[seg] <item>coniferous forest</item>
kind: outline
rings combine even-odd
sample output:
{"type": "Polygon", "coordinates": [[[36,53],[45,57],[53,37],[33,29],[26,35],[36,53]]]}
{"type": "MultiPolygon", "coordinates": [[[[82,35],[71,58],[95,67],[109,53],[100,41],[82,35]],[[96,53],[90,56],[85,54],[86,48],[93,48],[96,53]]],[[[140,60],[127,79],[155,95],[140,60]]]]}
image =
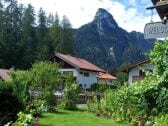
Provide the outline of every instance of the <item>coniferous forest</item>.
{"type": "Polygon", "coordinates": [[[34,7],[30,4],[27,6],[23,6],[22,4],[18,4],[16,0],[1,0],[0,3],[0,68],[9,68],[14,67],[18,69],[25,69],[30,68],[33,63],[38,60],[45,60],[51,58],[54,54],[56,52],[67,54],[73,54],[73,39],[71,31],[71,25],[69,20],[65,15],[60,21],[59,16],[56,12],[53,16],[53,14],[46,14],[42,7],[36,14],[34,7]]]}

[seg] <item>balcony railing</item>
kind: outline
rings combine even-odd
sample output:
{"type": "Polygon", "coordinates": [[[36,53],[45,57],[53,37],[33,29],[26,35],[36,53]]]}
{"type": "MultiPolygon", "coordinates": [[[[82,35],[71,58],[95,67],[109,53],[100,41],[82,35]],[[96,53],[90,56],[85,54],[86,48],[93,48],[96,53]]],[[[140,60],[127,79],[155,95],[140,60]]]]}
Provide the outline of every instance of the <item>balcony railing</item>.
{"type": "Polygon", "coordinates": [[[132,80],[133,78],[133,82],[139,81],[144,79],[146,77],[144,76],[133,76],[132,80]]]}

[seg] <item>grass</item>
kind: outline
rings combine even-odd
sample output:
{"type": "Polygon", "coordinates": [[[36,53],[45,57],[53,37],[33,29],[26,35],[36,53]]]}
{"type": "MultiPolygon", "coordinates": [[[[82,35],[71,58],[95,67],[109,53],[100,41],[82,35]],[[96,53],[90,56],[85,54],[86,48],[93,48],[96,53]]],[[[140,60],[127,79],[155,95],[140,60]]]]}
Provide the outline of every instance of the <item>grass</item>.
{"type": "Polygon", "coordinates": [[[62,110],[55,113],[43,113],[42,117],[41,117],[39,122],[39,126],[132,126],[128,124],[118,123],[113,120],[109,118],[109,119],[101,117],[97,117],[92,113],[90,113],[83,109],[79,109],[78,111],[70,111],[62,110]]]}

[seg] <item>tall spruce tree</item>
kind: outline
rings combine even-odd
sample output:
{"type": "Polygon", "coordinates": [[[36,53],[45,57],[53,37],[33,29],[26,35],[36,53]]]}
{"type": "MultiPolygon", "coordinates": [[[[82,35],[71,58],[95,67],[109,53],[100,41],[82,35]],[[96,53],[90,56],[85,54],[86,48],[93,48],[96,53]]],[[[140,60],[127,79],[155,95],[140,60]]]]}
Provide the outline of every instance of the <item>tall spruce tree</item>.
{"type": "Polygon", "coordinates": [[[62,32],[61,36],[62,34],[61,41],[61,52],[65,54],[73,54],[73,36],[71,30],[72,29],[71,24],[69,20],[66,16],[63,16],[63,19],[61,23],[62,27],[62,32]]]}
{"type": "Polygon", "coordinates": [[[48,28],[48,24],[46,15],[42,8],[40,8],[38,16],[38,23],[39,23],[37,28],[38,44],[38,60],[45,60],[49,59],[50,56],[54,54],[53,48],[52,46],[52,42],[50,38],[49,37],[48,28]]]}
{"type": "Polygon", "coordinates": [[[52,13],[49,13],[48,17],[47,18],[47,27],[49,28],[53,25],[54,21],[54,17],[52,13]]]}
{"type": "Polygon", "coordinates": [[[48,50],[45,44],[45,40],[47,33],[47,26],[46,17],[45,13],[41,7],[38,13],[38,24],[37,31],[38,45],[38,59],[40,60],[45,59],[45,55],[47,49],[48,50]]]}
{"type": "Polygon", "coordinates": [[[3,1],[0,1],[0,67],[2,67],[3,62],[1,50],[3,49],[3,42],[2,44],[3,40],[3,6],[1,2],[3,1]]]}
{"type": "MultiPolygon", "coordinates": [[[[18,58],[20,54],[19,51],[19,46],[21,38],[21,22],[22,12],[22,8],[18,6],[17,1],[13,0],[8,0],[5,8],[3,8],[3,11],[1,10],[2,15],[0,17],[2,19],[1,22],[1,29],[0,42],[1,40],[0,49],[0,55],[1,63],[2,61],[1,67],[9,68],[13,66],[18,66],[19,62],[20,62],[18,58]]],[[[2,8],[2,3],[1,6],[2,8]]]]}
{"type": "Polygon", "coordinates": [[[61,40],[61,35],[62,27],[61,29],[59,18],[57,13],[55,14],[55,18],[54,22],[49,31],[49,37],[50,37],[53,44],[52,44],[54,48],[54,51],[57,52],[61,52],[62,49],[60,45],[62,44],[60,44],[61,40]]]}
{"type": "Polygon", "coordinates": [[[21,68],[25,68],[24,69],[31,67],[31,64],[34,63],[34,62],[37,58],[37,38],[35,30],[35,19],[34,8],[29,4],[27,8],[25,9],[23,17],[22,34],[22,48],[21,46],[22,50],[22,64],[21,68]]]}
{"type": "Polygon", "coordinates": [[[14,66],[17,68],[24,69],[30,68],[32,64],[33,64],[35,60],[44,60],[48,59],[55,53],[53,52],[58,52],[68,54],[72,54],[73,52],[73,39],[71,31],[71,25],[68,19],[64,16],[62,21],[61,24],[57,13],[56,13],[55,17],[51,14],[50,13],[48,17],[46,17],[45,12],[41,9],[39,10],[38,19],[38,25],[35,24],[35,18],[34,9],[29,3],[28,7],[24,8],[23,9],[23,5],[19,5],[17,4],[17,0],[0,0],[0,68],[10,68],[14,66]]]}
{"type": "Polygon", "coordinates": [[[38,31],[37,36],[38,34],[38,39],[39,41],[43,41],[44,37],[45,38],[47,31],[47,18],[45,13],[41,7],[38,13],[38,31]]]}

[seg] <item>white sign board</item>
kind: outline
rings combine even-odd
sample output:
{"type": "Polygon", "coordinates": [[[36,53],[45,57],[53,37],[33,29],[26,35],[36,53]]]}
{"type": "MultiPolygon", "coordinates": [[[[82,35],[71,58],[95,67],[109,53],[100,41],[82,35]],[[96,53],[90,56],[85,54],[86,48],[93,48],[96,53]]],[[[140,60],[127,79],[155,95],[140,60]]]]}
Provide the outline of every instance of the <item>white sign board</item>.
{"type": "Polygon", "coordinates": [[[163,38],[168,37],[168,23],[158,22],[154,22],[156,23],[150,23],[146,24],[144,31],[144,37],[145,39],[156,38],[163,38]]]}

